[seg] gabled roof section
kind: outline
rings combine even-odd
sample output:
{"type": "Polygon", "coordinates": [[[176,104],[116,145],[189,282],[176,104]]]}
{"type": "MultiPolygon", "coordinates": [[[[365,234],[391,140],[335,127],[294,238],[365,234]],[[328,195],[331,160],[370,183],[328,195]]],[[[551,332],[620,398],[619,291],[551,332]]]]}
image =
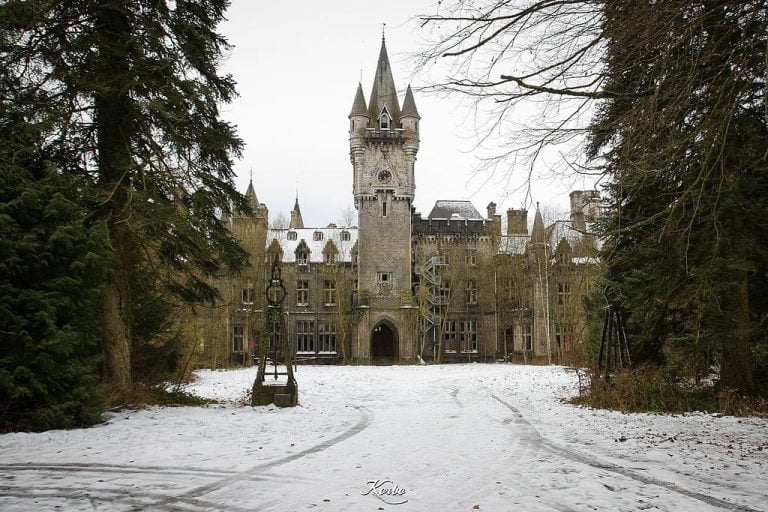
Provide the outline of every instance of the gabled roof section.
{"type": "Polygon", "coordinates": [[[368,108],[367,108],[365,99],[361,84],[359,82],[351,111],[348,117],[359,116],[364,116],[369,117],[368,108]]]}
{"type": "Polygon", "coordinates": [[[483,220],[482,216],[475,208],[470,201],[454,200],[438,200],[431,211],[428,216],[429,219],[451,219],[474,220],[483,220]]]}
{"type": "Polygon", "coordinates": [[[310,248],[305,239],[301,239],[292,253],[297,254],[301,252],[311,253],[312,252],[310,248]]]}
{"type": "Polygon", "coordinates": [[[395,124],[395,128],[399,126],[401,113],[394,80],[386,48],[384,36],[382,42],[376,72],[373,83],[368,112],[371,120],[377,120],[382,109],[385,105],[395,124]]]}
{"type": "Polygon", "coordinates": [[[414,117],[420,120],[420,116],[416,107],[415,102],[411,88],[409,83],[406,93],[403,105],[401,117],[414,117]]]}

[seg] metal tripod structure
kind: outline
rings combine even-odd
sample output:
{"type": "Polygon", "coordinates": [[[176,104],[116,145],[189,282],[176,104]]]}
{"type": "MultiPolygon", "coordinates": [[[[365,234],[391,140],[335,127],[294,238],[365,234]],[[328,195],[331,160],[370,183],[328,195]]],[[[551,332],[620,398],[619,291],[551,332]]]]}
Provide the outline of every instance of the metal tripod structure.
{"type": "Polygon", "coordinates": [[[622,309],[615,305],[610,305],[605,308],[604,321],[598,359],[597,363],[603,377],[608,381],[612,372],[618,369],[631,367],[631,363],[626,330],[622,309]]]}

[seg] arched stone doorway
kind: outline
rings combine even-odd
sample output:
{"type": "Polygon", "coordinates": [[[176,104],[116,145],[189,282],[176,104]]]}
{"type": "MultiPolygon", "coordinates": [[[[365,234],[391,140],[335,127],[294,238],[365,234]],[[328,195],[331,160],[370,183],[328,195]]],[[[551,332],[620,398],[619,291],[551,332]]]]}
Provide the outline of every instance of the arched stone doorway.
{"type": "Polygon", "coordinates": [[[397,357],[398,337],[396,328],[389,321],[382,321],[375,326],[371,335],[371,357],[374,362],[384,363],[389,362],[394,362],[397,357]]]}

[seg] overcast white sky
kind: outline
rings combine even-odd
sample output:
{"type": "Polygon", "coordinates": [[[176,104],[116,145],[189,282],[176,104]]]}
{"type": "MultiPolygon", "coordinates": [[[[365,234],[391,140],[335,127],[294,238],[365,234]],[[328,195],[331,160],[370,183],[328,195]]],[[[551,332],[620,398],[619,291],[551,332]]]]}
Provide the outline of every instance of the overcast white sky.
{"type": "MultiPolygon", "coordinates": [[[[238,84],[239,99],[222,109],[225,118],[237,124],[246,146],[242,159],[236,163],[237,184],[244,192],[252,169],[257,198],[269,207],[271,216],[292,209],[298,181],[299,200],[306,227],[316,227],[339,221],[341,209],[352,205],[352,171],[348,151],[348,116],[362,69],[362,85],[368,102],[380,45],[382,23],[386,23],[387,47],[397,87],[404,91],[409,82],[424,83],[424,78],[410,75],[413,62],[407,55],[419,51],[427,34],[412,17],[435,10],[433,0],[390,0],[382,2],[355,0],[275,2],[233,0],[225,23],[219,29],[235,47],[222,65],[222,72],[232,73],[238,84]]],[[[509,184],[472,175],[478,163],[473,153],[473,122],[458,98],[445,100],[419,93],[414,94],[421,117],[421,143],[416,166],[416,207],[425,216],[437,199],[469,199],[483,215],[490,200],[499,204],[499,211],[522,206],[524,192],[510,194],[509,184]]],[[[572,188],[591,188],[580,178],[567,183],[551,179],[534,181],[532,199],[567,211],[568,193],[572,188]]]]}

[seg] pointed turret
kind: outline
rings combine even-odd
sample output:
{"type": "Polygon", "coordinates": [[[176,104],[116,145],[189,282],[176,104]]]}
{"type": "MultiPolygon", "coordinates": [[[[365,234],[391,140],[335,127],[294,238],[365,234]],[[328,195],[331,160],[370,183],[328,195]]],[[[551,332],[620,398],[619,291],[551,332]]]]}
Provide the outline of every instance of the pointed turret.
{"type": "Polygon", "coordinates": [[[416,107],[412,91],[409,83],[407,88],[400,120],[401,127],[407,131],[418,132],[418,123],[420,116],[416,107]]]}
{"type": "Polygon", "coordinates": [[[420,116],[416,107],[412,91],[410,84],[409,83],[406,93],[401,114],[401,118],[412,117],[420,119],[420,116]]]}
{"type": "Polygon", "coordinates": [[[370,120],[361,84],[359,82],[351,111],[348,117],[350,120],[350,135],[359,130],[367,128],[370,124],[370,120]]]}
{"type": "Polygon", "coordinates": [[[351,118],[358,116],[369,117],[368,110],[364,96],[361,83],[359,83],[351,111],[348,117],[351,118]]]}
{"type": "Polygon", "coordinates": [[[290,214],[290,220],[289,229],[303,229],[304,227],[303,219],[301,214],[297,195],[294,207],[290,214]]]}
{"type": "Polygon", "coordinates": [[[543,219],[540,212],[538,202],[532,230],[531,235],[531,244],[546,244],[546,235],[544,226],[543,219]]]}
{"type": "Polygon", "coordinates": [[[381,116],[382,112],[385,107],[390,119],[383,126],[387,128],[394,128],[399,126],[401,114],[394,80],[386,49],[385,40],[382,35],[382,43],[372,90],[370,98],[370,103],[368,111],[371,119],[376,127],[381,127],[381,116]]]}
{"type": "Polygon", "coordinates": [[[259,209],[259,203],[251,180],[247,189],[245,195],[249,205],[254,213],[259,209]]]}

